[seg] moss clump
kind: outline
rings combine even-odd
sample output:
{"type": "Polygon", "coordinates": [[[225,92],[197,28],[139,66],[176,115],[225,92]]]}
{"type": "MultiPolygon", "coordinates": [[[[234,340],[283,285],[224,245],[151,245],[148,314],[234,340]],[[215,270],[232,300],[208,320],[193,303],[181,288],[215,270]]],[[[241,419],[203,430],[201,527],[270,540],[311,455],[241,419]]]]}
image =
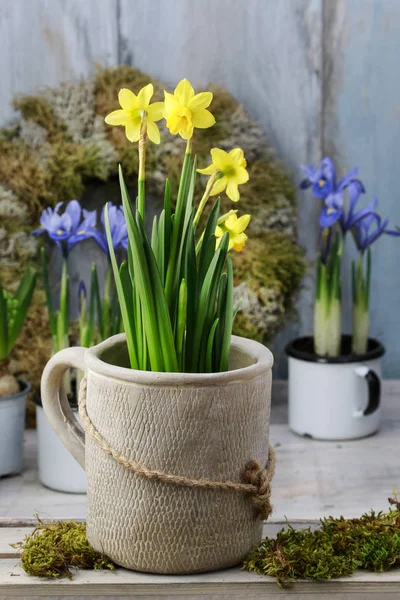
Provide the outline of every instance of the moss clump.
{"type": "Polygon", "coordinates": [[[61,132],[65,131],[65,127],[63,125],[57,118],[53,109],[47,99],[40,96],[21,96],[16,97],[13,102],[13,107],[17,110],[19,110],[23,118],[27,121],[32,121],[47,131],[50,139],[56,136],[61,132]]]}
{"type": "Polygon", "coordinates": [[[275,539],[266,538],[259,547],[248,556],[243,565],[243,569],[278,578],[277,583],[282,587],[289,582],[302,578],[317,580],[337,578],[351,575],[357,569],[364,569],[375,572],[383,572],[400,565],[400,502],[395,499],[389,499],[389,503],[394,507],[385,513],[381,512],[377,514],[373,511],[356,519],[330,518],[321,520],[321,528],[312,532],[310,529],[296,531],[289,525],[288,530],[281,530],[275,539]]]}
{"type": "MultiPolygon", "coordinates": [[[[137,146],[126,139],[123,128],[105,126],[104,117],[118,107],[118,91],[124,87],[137,91],[151,80],[154,86],[154,101],[163,100],[163,84],[137,69],[125,65],[112,69],[100,69],[91,77],[40,90],[37,95],[18,96],[13,103],[22,117],[7,129],[0,129],[0,275],[5,282],[8,278],[18,279],[28,263],[35,263],[39,241],[29,235],[38,224],[40,214],[46,206],[55,206],[57,202],[81,199],[88,187],[116,179],[119,161],[123,168],[127,182],[135,194],[138,166],[137,146]]],[[[274,159],[273,153],[261,128],[232,96],[221,88],[214,88],[211,109],[216,119],[215,127],[196,131],[193,147],[200,168],[210,163],[210,148],[218,147],[228,151],[236,147],[243,148],[247,161],[250,178],[249,183],[241,189],[240,204],[234,206],[224,193],[221,198],[223,211],[239,208],[241,214],[248,212],[252,215],[249,231],[249,242],[241,256],[234,256],[235,260],[246,280],[237,293],[243,307],[236,324],[236,333],[261,340],[271,339],[293,306],[293,299],[286,296],[297,292],[305,266],[299,249],[295,241],[296,231],[295,189],[290,177],[281,164],[274,159]],[[268,236],[272,232],[278,232],[278,237],[268,236]]],[[[155,202],[162,201],[166,177],[171,181],[172,201],[176,196],[186,141],[168,133],[164,122],[159,122],[163,144],[147,146],[146,176],[146,190],[155,202]]],[[[202,193],[206,179],[200,175],[197,180],[197,198],[202,193]]],[[[37,380],[41,369],[29,364],[34,370],[33,379],[37,380]]],[[[36,336],[44,338],[44,329],[38,329],[36,336]]],[[[20,344],[28,343],[23,333],[20,344]]]]}
{"type": "Polygon", "coordinates": [[[103,569],[114,570],[115,566],[106,556],[94,550],[87,541],[86,534],[86,524],[68,521],[48,524],[39,521],[38,525],[30,535],[26,536],[24,541],[12,547],[22,549],[21,560],[23,569],[30,575],[39,577],[60,578],[67,577],[72,579],[72,569],[91,569],[98,570],[103,569]]]}
{"type": "Polygon", "coordinates": [[[234,324],[234,334],[268,342],[279,329],[286,318],[293,315],[295,300],[300,289],[305,267],[304,252],[293,239],[278,231],[267,231],[256,236],[250,235],[244,252],[232,254],[235,277],[235,301],[241,307],[234,324]]]}

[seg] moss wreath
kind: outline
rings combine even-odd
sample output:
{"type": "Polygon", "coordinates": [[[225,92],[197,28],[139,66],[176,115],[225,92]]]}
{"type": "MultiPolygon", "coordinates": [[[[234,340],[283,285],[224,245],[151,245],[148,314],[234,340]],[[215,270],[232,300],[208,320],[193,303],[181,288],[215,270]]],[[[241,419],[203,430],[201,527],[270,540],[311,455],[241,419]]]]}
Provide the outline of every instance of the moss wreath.
{"type": "MultiPolygon", "coordinates": [[[[126,140],[123,129],[106,127],[103,117],[117,107],[117,93],[122,86],[135,90],[152,81],[155,89],[154,100],[162,100],[162,84],[129,65],[113,69],[100,69],[90,78],[41,90],[37,95],[25,95],[15,98],[13,105],[20,113],[20,119],[0,131],[0,275],[4,283],[12,285],[29,262],[37,262],[39,241],[30,235],[44,207],[75,198],[80,199],[90,182],[109,182],[116,178],[118,162],[122,164],[127,179],[133,186],[137,176],[137,152],[135,146],[126,140]]],[[[296,202],[295,187],[282,166],[276,161],[260,127],[226,91],[214,88],[212,111],[217,120],[214,128],[197,131],[194,148],[200,166],[209,164],[209,148],[216,146],[228,150],[237,146],[243,148],[248,162],[250,181],[241,191],[240,208],[242,213],[252,213],[246,252],[233,254],[238,285],[235,289],[236,300],[241,302],[234,333],[263,341],[270,340],[293,309],[294,300],[300,287],[305,267],[302,249],[296,244],[296,202]]],[[[34,386],[38,386],[42,370],[50,352],[48,324],[39,290],[36,295],[14,356],[16,374],[26,373],[34,386]]],[[[176,191],[184,143],[179,137],[165,136],[168,141],[160,146],[149,144],[147,159],[147,190],[157,198],[162,198],[165,176],[169,176],[172,189],[176,191]]],[[[224,211],[230,210],[233,205],[223,193],[221,200],[224,211]]]]}

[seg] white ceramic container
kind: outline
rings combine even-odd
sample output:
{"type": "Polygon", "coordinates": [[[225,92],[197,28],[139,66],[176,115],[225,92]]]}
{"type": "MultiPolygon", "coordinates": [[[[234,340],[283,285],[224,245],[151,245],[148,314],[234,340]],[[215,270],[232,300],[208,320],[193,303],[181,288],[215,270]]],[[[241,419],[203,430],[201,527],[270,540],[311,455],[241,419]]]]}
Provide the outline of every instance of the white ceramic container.
{"type": "MultiPolygon", "coordinates": [[[[83,468],[67,449],[55,433],[48,420],[42,407],[37,404],[36,409],[37,437],[38,443],[38,462],[39,478],[42,484],[47,487],[57,491],[71,493],[82,494],[86,493],[86,474],[83,468]]],[[[80,415],[76,415],[78,419],[80,415]]]]}
{"type": "Polygon", "coordinates": [[[31,388],[30,384],[20,380],[19,382],[21,391],[13,396],[0,398],[0,477],[7,475],[22,473],[23,468],[23,437],[25,426],[25,414],[26,398],[31,388]]]}
{"type": "Polygon", "coordinates": [[[88,483],[87,537],[94,548],[105,553],[117,564],[139,571],[182,574],[220,569],[238,564],[261,539],[263,523],[250,494],[218,488],[177,484],[154,477],[143,477],[143,470],[192,481],[243,483],[243,470],[252,458],[262,469],[267,465],[271,386],[273,357],[269,350],[257,342],[232,336],[230,371],[215,374],[159,373],[130,369],[125,338],[123,334],[111,338],[92,348],[69,348],[54,355],[43,372],[41,391],[43,405],[50,422],[62,441],[86,470],[88,483]],[[68,403],[63,388],[64,372],[71,367],[81,368],[84,364],[86,368],[87,385],[85,410],[95,434],[105,440],[100,442],[90,434],[85,437],[68,403]],[[142,474],[127,466],[127,461],[142,465],[142,474]],[[104,441],[113,451],[105,451],[104,441]]]}
{"type": "MultiPolygon", "coordinates": [[[[378,431],[380,422],[381,370],[381,358],[385,352],[383,346],[375,340],[370,339],[367,353],[362,356],[345,353],[338,357],[320,357],[313,352],[313,338],[298,338],[285,347],[289,358],[289,426],[291,430],[302,436],[323,440],[342,440],[362,438],[378,431]]],[[[350,347],[350,336],[343,336],[342,345],[344,350],[350,347]]]]}

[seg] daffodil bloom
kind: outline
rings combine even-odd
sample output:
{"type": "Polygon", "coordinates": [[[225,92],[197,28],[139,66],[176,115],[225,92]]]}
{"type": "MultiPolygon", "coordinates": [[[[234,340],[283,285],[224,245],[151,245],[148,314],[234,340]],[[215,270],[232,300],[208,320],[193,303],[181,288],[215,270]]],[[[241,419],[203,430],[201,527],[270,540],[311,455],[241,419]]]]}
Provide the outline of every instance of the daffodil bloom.
{"type": "Polygon", "coordinates": [[[212,195],[219,194],[225,190],[228,196],[232,201],[237,202],[240,197],[238,186],[245,183],[250,179],[246,167],[247,163],[242,149],[238,148],[233,149],[228,153],[221,149],[215,148],[211,150],[212,164],[203,169],[197,169],[200,174],[211,175],[218,171],[219,176],[215,182],[210,193],[212,195]]]}
{"type": "Polygon", "coordinates": [[[215,235],[217,239],[217,247],[218,247],[225,232],[229,232],[229,250],[233,248],[239,252],[242,250],[248,237],[244,232],[250,222],[251,216],[248,214],[238,218],[236,213],[228,213],[226,220],[216,227],[215,235]]]}
{"type": "Polygon", "coordinates": [[[146,116],[147,134],[150,140],[156,144],[160,144],[160,133],[156,122],[163,118],[164,102],[157,102],[149,104],[154,92],[153,84],[149,84],[142,88],[137,95],[130,90],[125,88],[121,89],[118,95],[118,98],[121,109],[113,111],[105,117],[105,122],[110,125],[117,126],[125,126],[125,133],[128,140],[132,142],[138,142],[140,135],[140,131],[143,117],[146,116]]]}
{"type": "Polygon", "coordinates": [[[215,125],[215,119],[211,112],[207,109],[212,101],[214,95],[210,92],[202,92],[195,95],[194,90],[189,81],[183,78],[177,86],[173,94],[164,91],[165,99],[164,115],[167,127],[173,135],[179,134],[183,139],[187,140],[191,138],[193,134],[194,128],[204,129],[215,125]]]}

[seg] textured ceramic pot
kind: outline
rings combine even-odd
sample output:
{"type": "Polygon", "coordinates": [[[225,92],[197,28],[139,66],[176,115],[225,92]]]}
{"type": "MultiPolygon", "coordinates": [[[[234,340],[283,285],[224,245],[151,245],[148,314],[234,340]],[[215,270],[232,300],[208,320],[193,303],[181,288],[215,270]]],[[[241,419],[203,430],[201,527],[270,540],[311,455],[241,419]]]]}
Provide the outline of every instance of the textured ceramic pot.
{"type": "Polygon", "coordinates": [[[285,348],[289,358],[289,428],[299,435],[324,440],[341,440],[361,438],[372,434],[379,430],[381,386],[380,378],[381,366],[381,358],[384,353],[384,347],[377,341],[370,338],[367,353],[363,355],[351,354],[351,336],[342,336],[342,354],[337,357],[322,357],[314,353],[312,337],[297,338],[285,348]]]}
{"type": "Polygon", "coordinates": [[[263,465],[267,465],[270,404],[272,353],[259,343],[238,337],[232,337],[230,371],[217,374],[192,374],[156,373],[129,369],[125,335],[117,335],[91,349],[73,348],[61,351],[50,360],[43,374],[41,391],[43,406],[50,422],[62,441],[86,470],[88,482],[87,536],[91,544],[122,566],[140,571],[182,574],[220,569],[238,564],[261,539],[262,521],[255,511],[249,495],[233,491],[185,487],[142,477],[120,465],[90,437],[84,435],[69,406],[62,388],[63,375],[68,367],[87,368],[87,412],[94,426],[116,451],[150,468],[164,473],[199,479],[240,482],[244,467],[251,458],[263,465]]]}
{"type": "Polygon", "coordinates": [[[0,398],[0,477],[7,475],[21,473],[23,469],[23,437],[25,425],[25,408],[27,395],[31,388],[30,384],[20,380],[20,392],[11,396],[0,398]]]}

